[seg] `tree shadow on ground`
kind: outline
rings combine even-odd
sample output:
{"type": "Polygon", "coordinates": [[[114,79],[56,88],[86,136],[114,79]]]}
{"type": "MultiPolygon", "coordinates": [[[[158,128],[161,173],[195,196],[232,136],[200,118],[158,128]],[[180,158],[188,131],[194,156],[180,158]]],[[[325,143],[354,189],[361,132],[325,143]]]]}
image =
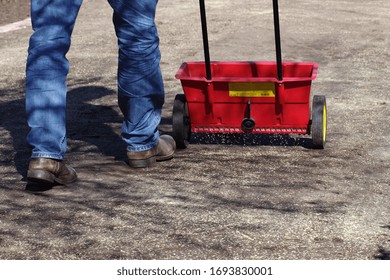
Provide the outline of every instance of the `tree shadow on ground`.
{"type": "Polygon", "coordinates": [[[375,259],[380,260],[390,260],[390,250],[388,250],[384,249],[386,248],[380,247],[379,246],[378,253],[375,257],[375,259]]]}
{"type": "MultiPolygon", "coordinates": [[[[378,246],[378,251],[374,258],[378,260],[390,260],[390,250],[389,248],[385,248],[385,246],[378,246]]],[[[382,226],[382,228],[385,228],[390,230],[390,224],[388,225],[382,226]]],[[[387,241],[390,242],[390,239],[387,241]]]]}

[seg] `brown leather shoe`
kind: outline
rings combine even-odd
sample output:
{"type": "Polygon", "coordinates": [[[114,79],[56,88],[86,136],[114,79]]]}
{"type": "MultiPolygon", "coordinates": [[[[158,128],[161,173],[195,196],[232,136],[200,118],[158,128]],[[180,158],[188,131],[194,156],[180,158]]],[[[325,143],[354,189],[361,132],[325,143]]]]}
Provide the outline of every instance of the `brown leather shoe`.
{"type": "Polygon", "coordinates": [[[159,139],[158,144],[154,148],[144,151],[138,152],[134,152],[128,151],[127,154],[130,166],[134,168],[138,168],[147,167],[151,165],[157,161],[162,161],[172,159],[176,148],[176,144],[174,140],[171,136],[167,135],[162,135],[159,139]]]}
{"type": "Polygon", "coordinates": [[[65,185],[72,183],[77,180],[77,176],[76,172],[73,168],[66,165],[61,160],[57,160],[48,158],[31,158],[30,162],[27,175],[27,179],[34,182],[45,183],[54,184],[52,183],[57,183],[65,185]]]}

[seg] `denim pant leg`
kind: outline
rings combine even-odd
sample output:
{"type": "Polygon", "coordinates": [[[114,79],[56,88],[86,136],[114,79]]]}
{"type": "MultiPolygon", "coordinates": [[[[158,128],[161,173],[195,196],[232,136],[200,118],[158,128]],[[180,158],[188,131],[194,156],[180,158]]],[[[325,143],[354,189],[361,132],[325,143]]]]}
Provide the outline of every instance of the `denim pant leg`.
{"type": "Polygon", "coordinates": [[[161,118],[161,111],[164,101],[164,90],[162,77],[160,67],[160,62],[159,39],[154,20],[157,4],[157,0],[129,0],[125,1],[115,0],[108,0],[114,11],[113,20],[118,41],[119,50],[118,67],[118,100],[119,106],[124,116],[121,135],[123,140],[127,143],[127,149],[130,151],[141,151],[149,149],[153,147],[157,144],[159,136],[158,128],[161,118]]]}
{"type": "Polygon", "coordinates": [[[32,148],[32,157],[44,157],[58,159],[63,159],[66,149],[66,131],[65,122],[66,100],[66,78],[69,68],[69,64],[65,56],[69,49],[70,45],[70,38],[74,25],[82,0],[31,0],[31,19],[34,32],[30,37],[26,70],[26,107],[27,119],[30,130],[27,139],[32,148]]]}

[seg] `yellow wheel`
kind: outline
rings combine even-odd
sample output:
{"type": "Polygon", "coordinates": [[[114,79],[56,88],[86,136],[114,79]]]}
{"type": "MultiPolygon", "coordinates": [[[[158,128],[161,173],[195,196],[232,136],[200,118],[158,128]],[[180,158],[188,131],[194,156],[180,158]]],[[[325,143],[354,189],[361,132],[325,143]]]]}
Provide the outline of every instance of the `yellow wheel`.
{"type": "Polygon", "coordinates": [[[313,96],[312,113],[312,120],[311,129],[313,145],[313,148],[320,149],[324,149],[326,143],[327,129],[327,113],[326,100],[325,96],[313,96]]]}

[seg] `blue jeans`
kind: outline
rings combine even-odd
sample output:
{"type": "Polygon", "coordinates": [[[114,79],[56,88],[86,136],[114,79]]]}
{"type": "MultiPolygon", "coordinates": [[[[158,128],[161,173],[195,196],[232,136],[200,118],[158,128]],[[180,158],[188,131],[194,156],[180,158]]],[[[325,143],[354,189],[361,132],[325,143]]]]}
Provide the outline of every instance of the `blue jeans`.
{"type": "MultiPolygon", "coordinates": [[[[32,157],[42,157],[58,159],[63,159],[66,151],[66,94],[67,90],[66,79],[69,69],[69,63],[65,56],[70,47],[73,28],[82,0],[31,0],[31,14],[32,26],[34,31],[30,38],[26,68],[26,107],[27,119],[30,130],[27,139],[32,148],[32,157]]],[[[150,149],[157,144],[159,136],[158,127],[161,117],[161,111],[164,101],[164,91],[160,65],[159,39],[154,21],[155,13],[158,0],[108,0],[114,12],[113,19],[119,47],[118,62],[118,103],[124,117],[121,134],[129,151],[142,151],[150,149]]]]}

